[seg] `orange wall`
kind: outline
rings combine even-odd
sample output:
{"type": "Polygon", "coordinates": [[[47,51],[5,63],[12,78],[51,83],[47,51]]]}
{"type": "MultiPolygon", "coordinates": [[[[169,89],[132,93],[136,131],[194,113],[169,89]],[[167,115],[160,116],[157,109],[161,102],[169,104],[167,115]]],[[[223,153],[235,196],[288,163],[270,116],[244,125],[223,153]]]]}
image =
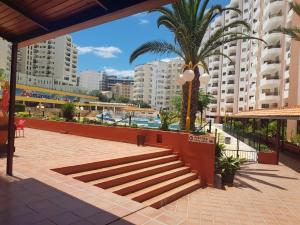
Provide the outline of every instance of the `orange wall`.
{"type": "Polygon", "coordinates": [[[139,133],[146,136],[146,146],[152,146],[171,149],[175,152],[178,152],[182,160],[194,170],[198,171],[203,185],[213,186],[214,182],[215,144],[197,143],[188,141],[188,133],[180,132],[170,132],[155,130],[142,129],[118,127],[113,127],[94,125],[80,124],[76,123],[51,121],[34,119],[26,119],[26,127],[62,133],[94,138],[136,144],[136,138],[139,133]],[[159,134],[161,138],[161,143],[158,143],[157,141],[159,134]]]}

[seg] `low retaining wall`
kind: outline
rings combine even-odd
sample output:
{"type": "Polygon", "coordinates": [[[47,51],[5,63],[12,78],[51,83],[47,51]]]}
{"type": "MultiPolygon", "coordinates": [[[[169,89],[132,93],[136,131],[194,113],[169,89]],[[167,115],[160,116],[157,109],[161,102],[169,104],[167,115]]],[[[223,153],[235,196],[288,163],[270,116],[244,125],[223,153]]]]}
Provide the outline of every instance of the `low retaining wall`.
{"type": "Polygon", "coordinates": [[[43,130],[87,137],[92,138],[136,144],[137,142],[137,135],[146,135],[145,145],[150,146],[172,149],[173,151],[178,153],[182,160],[194,170],[198,171],[203,185],[213,186],[214,182],[215,156],[215,143],[202,143],[206,141],[197,140],[195,137],[192,141],[188,133],[180,132],[172,132],[137,128],[117,127],[83,124],[68,122],[61,122],[44,120],[34,119],[26,119],[26,127],[43,130]]]}

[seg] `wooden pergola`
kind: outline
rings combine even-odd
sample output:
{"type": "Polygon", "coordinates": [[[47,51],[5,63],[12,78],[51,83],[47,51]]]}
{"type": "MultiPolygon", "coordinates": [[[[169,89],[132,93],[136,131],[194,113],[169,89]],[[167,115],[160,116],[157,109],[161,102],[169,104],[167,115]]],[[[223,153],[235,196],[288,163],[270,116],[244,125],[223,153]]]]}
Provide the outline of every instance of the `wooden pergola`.
{"type": "Polygon", "coordinates": [[[17,54],[18,48],[24,47],[35,43],[40,42],[63,35],[108,22],[121,18],[152,9],[174,1],[175,0],[127,0],[125,1],[111,0],[24,0],[0,0],[0,37],[1,37],[12,43],[11,60],[10,87],[9,113],[8,130],[7,161],[7,175],[13,175],[14,130],[15,99],[16,85],[17,59],[17,54]]]}
{"type": "MultiPolygon", "coordinates": [[[[252,124],[253,130],[253,132],[255,132],[256,126],[256,121],[258,120],[262,120],[267,122],[267,129],[268,127],[268,121],[272,120],[277,122],[276,140],[275,141],[277,153],[277,157],[279,157],[279,153],[281,145],[281,139],[284,135],[284,122],[288,120],[299,120],[300,118],[300,106],[295,106],[291,107],[283,107],[272,109],[263,109],[248,111],[240,112],[236,114],[229,116],[229,120],[231,121],[231,127],[232,125],[232,121],[234,120],[243,121],[247,120],[252,119],[253,125],[252,124]]],[[[279,160],[279,158],[276,159],[279,160]]]]}

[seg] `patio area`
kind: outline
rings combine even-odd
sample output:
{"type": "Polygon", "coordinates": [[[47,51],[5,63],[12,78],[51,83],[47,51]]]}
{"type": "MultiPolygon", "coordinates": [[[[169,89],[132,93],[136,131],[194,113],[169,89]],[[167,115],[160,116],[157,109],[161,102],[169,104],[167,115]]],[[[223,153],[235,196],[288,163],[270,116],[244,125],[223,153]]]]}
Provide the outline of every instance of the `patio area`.
{"type": "MultiPolygon", "coordinates": [[[[50,170],[59,167],[139,154],[143,152],[148,152],[160,150],[159,148],[149,147],[139,147],[135,145],[89,138],[31,129],[26,129],[26,138],[16,138],[16,149],[14,161],[14,178],[9,178],[4,175],[6,162],[5,158],[0,158],[0,168],[2,172],[0,183],[0,224],[16,224],[20,225],[27,224],[61,225],[78,224],[87,225],[102,224],[219,224],[300,224],[300,217],[299,213],[300,197],[299,193],[300,179],[299,173],[283,164],[276,166],[253,164],[245,165],[236,178],[236,182],[233,187],[200,189],[158,210],[150,208],[129,199],[76,180],[70,177],[59,174],[50,170]]],[[[285,164],[293,163],[294,167],[300,164],[286,156],[281,156],[285,164]]]]}

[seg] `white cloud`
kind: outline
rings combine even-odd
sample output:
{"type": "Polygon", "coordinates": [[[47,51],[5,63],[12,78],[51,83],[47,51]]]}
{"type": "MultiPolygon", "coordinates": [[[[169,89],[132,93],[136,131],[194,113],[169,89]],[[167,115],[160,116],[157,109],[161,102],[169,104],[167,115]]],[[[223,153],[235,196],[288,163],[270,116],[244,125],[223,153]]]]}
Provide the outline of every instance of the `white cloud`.
{"type": "Polygon", "coordinates": [[[150,23],[149,22],[149,20],[143,19],[139,19],[139,25],[142,25],[150,23]]]}
{"type": "Polygon", "coordinates": [[[147,16],[148,13],[146,12],[140,12],[142,13],[138,13],[132,16],[136,17],[143,17],[147,16]]]}
{"type": "Polygon", "coordinates": [[[109,75],[114,75],[124,77],[133,77],[134,73],[134,71],[132,70],[120,70],[109,67],[104,67],[103,70],[105,72],[109,75]]]}
{"type": "Polygon", "coordinates": [[[79,54],[83,55],[84,54],[94,54],[102,58],[113,58],[117,57],[118,54],[122,53],[122,51],[120,48],[113,46],[106,46],[108,47],[101,46],[97,47],[91,46],[81,47],[83,46],[77,46],[79,54]]]}

